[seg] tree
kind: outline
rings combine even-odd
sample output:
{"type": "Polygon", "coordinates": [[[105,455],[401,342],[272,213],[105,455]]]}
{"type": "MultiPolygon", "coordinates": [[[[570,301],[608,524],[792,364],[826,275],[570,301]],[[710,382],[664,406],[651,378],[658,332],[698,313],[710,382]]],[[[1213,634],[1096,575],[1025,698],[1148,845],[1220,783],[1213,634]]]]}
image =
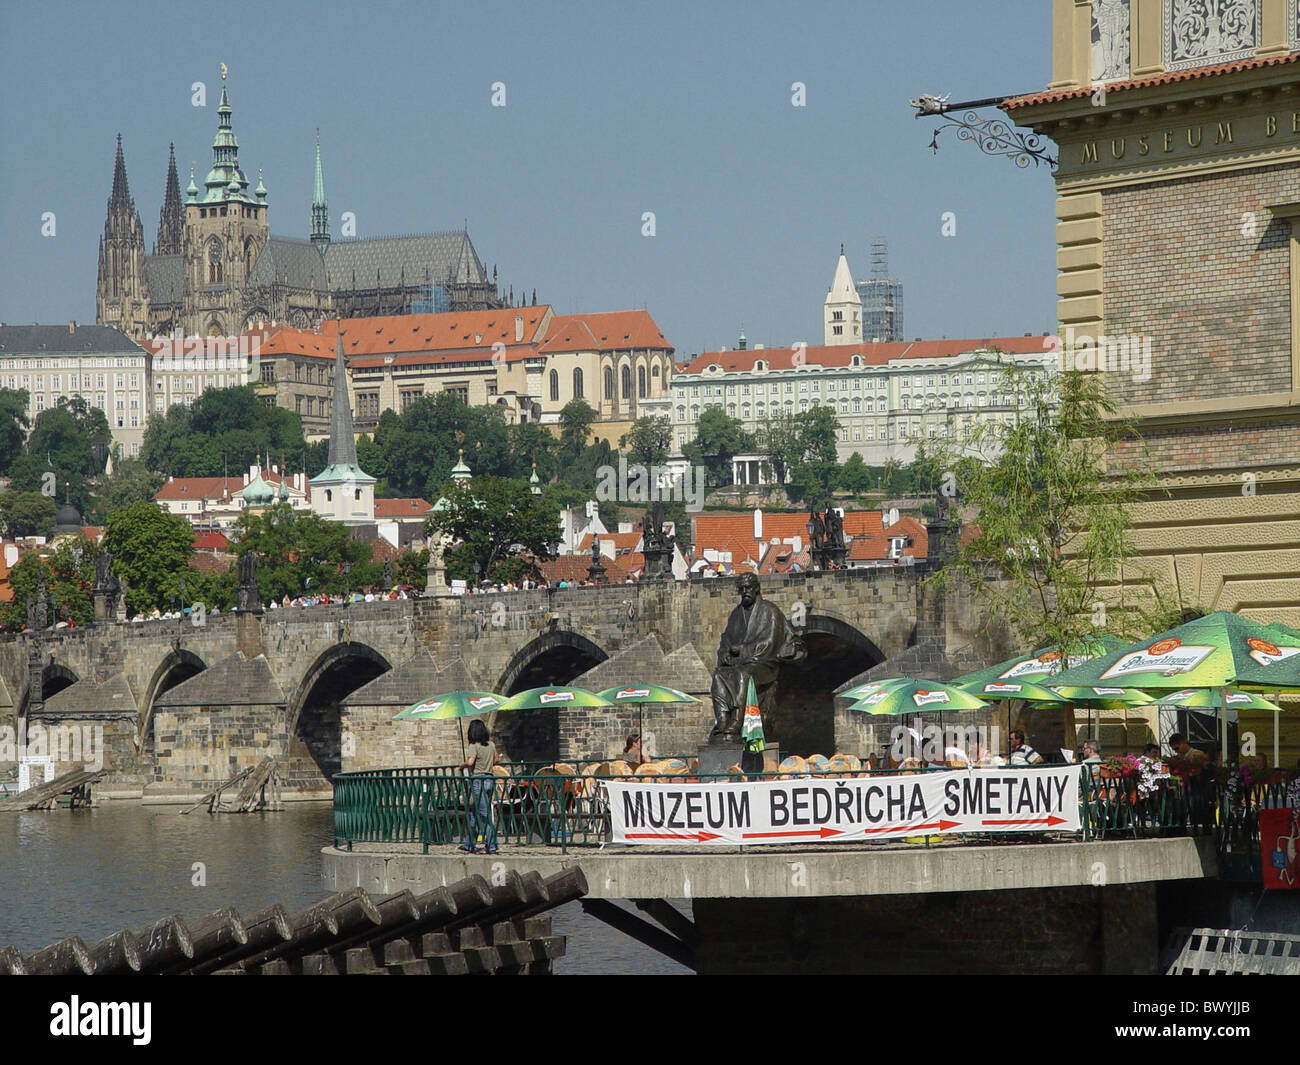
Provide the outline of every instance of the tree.
{"type": "Polygon", "coordinates": [[[817,405],[795,416],[795,420],[798,430],[796,452],[798,459],[791,470],[793,483],[802,488],[808,504],[820,508],[828,504],[838,477],[838,462],[837,441],[839,433],[839,421],[831,406],[817,405]]]}
{"type": "Polygon", "coordinates": [[[173,477],[221,476],[226,469],[237,471],[265,461],[268,456],[290,473],[302,472],[308,454],[299,415],[274,406],[268,407],[250,386],[205,390],[190,407],[174,404],[164,415],[152,414],[148,420],[141,457],[150,469],[173,477]]]}
{"type": "Polygon", "coordinates": [[[95,559],[99,549],[85,539],[66,538],[52,551],[28,551],[10,572],[8,580],[14,596],[11,602],[0,604],[0,629],[7,631],[22,631],[26,625],[26,605],[28,596],[35,598],[42,569],[45,573],[51,608],[48,623],[71,620],[75,625],[89,625],[94,619],[93,591],[95,559]]]}
{"type": "Polygon", "coordinates": [[[103,471],[111,441],[110,428],[102,410],[88,405],[82,396],[62,397],[56,406],[37,415],[27,442],[27,454],[45,459],[58,476],[60,483],[72,475],[83,477],[95,476],[103,471]]]}
{"type": "Polygon", "coordinates": [[[188,564],[193,548],[194,533],[189,523],[182,517],[170,514],[152,502],[140,501],[113,511],[108,515],[102,547],[112,553],[114,572],[124,579],[127,585],[126,607],[132,614],[168,608],[173,597],[179,596],[179,581],[188,573],[188,564]]]}
{"type": "Polygon", "coordinates": [[[644,416],[635,420],[627,433],[620,438],[620,447],[629,450],[629,463],[639,463],[648,467],[663,464],[667,458],[671,442],[671,425],[667,419],[655,416],[644,416]]]}
{"type": "Polygon", "coordinates": [[[800,434],[800,427],[793,414],[785,412],[775,412],[767,417],[757,433],[758,448],[770,466],[777,484],[784,484],[790,470],[802,457],[800,434]]]}
{"type": "Polygon", "coordinates": [[[30,399],[29,392],[22,390],[0,389],[0,476],[5,474],[13,460],[22,453],[26,430],[30,427],[27,409],[30,399]]]}
{"type": "Polygon", "coordinates": [[[143,461],[137,458],[128,458],[116,463],[112,474],[102,480],[98,496],[100,507],[105,513],[139,502],[151,502],[165,480],[164,476],[151,472],[143,461]]]}
{"type": "Polygon", "coordinates": [[[702,412],[697,422],[695,439],[683,447],[684,456],[694,465],[704,467],[709,483],[713,485],[726,485],[732,482],[732,457],[753,447],[753,441],[740,420],[727,415],[721,407],[709,407],[702,412]]]}
{"type": "Polygon", "coordinates": [[[1027,649],[1050,643],[1071,651],[1105,629],[1124,636],[1125,610],[1106,612],[1109,590],[1117,586],[1123,597],[1126,567],[1136,555],[1130,507],[1149,495],[1155,476],[1143,473],[1111,474],[1105,466],[1105,452],[1115,443],[1137,435],[1130,424],[1113,419],[1115,411],[1100,374],[1069,372],[1050,378],[1041,372],[1007,371],[1000,390],[1013,394],[1025,415],[1017,424],[981,423],[965,446],[946,441],[936,452],[935,459],[953,478],[960,501],[978,527],[978,536],[957,547],[954,559],[929,580],[943,589],[958,581],[976,594],[987,617],[1006,618],[1027,649]]]}
{"type": "MultiPolygon", "coordinates": [[[[472,480],[451,482],[442,492],[447,508],[431,515],[427,524],[430,534],[442,534],[459,543],[457,548],[447,553],[448,578],[475,580],[474,562],[479,564],[478,578],[496,579],[498,567],[514,555],[526,553],[542,558],[550,557],[551,545],[559,539],[558,508],[544,496],[534,497],[526,482],[501,478],[476,476],[472,480]]],[[[513,563],[505,572],[516,573],[513,563]]]]}
{"type": "Polygon", "coordinates": [[[874,480],[860,453],[855,451],[846,461],[840,470],[839,477],[839,489],[857,495],[869,492],[875,487],[874,480]]]}
{"type": "Polygon", "coordinates": [[[562,409],[559,416],[560,432],[560,450],[563,458],[570,461],[577,458],[587,446],[591,433],[591,425],[597,420],[597,412],[583,400],[575,398],[569,401],[562,409]]]}
{"type": "Polygon", "coordinates": [[[46,538],[52,533],[58,509],[53,499],[39,492],[10,491],[0,494],[0,522],[9,538],[33,536],[46,538]]]}
{"type": "Polygon", "coordinates": [[[335,594],[376,586],[381,582],[368,545],[351,537],[346,526],[326,520],[311,511],[296,511],[287,504],[281,504],[259,514],[246,511],[239,516],[239,555],[251,552],[257,556],[257,580],[259,595],[263,602],[308,594],[335,594]]]}

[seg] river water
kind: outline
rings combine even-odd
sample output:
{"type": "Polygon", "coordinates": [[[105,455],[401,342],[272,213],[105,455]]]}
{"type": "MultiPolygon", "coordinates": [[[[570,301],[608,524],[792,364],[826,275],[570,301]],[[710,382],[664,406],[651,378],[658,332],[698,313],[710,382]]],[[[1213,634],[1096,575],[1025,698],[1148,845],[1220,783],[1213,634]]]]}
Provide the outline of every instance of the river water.
{"type": "MultiPolygon", "coordinates": [[[[332,842],[332,806],[327,803],[291,803],[281,812],[214,816],[201,811],[181,816],[180,807],[111,802],[88,810],[0,814],[0,944],[29,952],[74,933],[89,943],[121,929],[137,930],[162,917],[176,912],[188,919],[230,905],[245,916],[276,902],[292,913],[322,898],[320,849],[332,842]]],[[[682,974],[687,970],[582,912],[575,902],[553,911],[554,932],[568,936],[566,956],[555,963],[557,974],[682,974]]]]}

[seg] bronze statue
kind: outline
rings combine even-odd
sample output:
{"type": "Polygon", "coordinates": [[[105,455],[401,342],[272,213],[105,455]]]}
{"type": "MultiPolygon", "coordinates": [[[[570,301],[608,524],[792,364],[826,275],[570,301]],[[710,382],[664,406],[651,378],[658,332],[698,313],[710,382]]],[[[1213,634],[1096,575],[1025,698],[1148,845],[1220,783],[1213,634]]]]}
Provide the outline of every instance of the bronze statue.
{"type": "Polygon", "coordinates": [[[745,573],[738,580],[741,602],[731,613],[720,642],[717,667],[713,675],[711,693],[715,715],[715,724],[709,740],[739,740],[741,721],[746,703],[749,679],[753,678],[761,714],[766,715],[774,701],[780,667],[801,662],[806,655],[805,647],[779,608],[763,600],[757,575],[745,573]]]}
{"type": "Polygon", "coordinates": [[[823,547],[825,530],[825,525],[822,519],[814,509],[810,514],[807,525],[811,540],[812,549],[820,551],[823,547]]]}
{"type": "Polygon", "coordinates": [[[238,559],[238,582],[236,611],[262,614],[262,605],[257,585],[256,574],[257,560],[254,552],[250,550],[240,555],[238,559]]]}
{"type": "Polygon", "coordinates": [[[845,547],[842,518],[836,510],[828,507],[825,516],[826,544],[828,548],[836,549],[845,547]]]}

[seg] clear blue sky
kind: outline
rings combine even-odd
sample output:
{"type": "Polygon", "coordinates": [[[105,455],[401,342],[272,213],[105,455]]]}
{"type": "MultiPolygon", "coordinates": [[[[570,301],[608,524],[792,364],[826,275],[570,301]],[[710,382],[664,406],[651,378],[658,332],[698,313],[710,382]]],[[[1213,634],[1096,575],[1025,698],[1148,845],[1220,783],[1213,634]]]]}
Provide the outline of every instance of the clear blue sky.
{"type": "Polygon", "coordinates": [[[130,184],[151,251],[163,192],[168,143],[175,140],[182,189],[193,160],[200,183],[210,164],[221,61],[226,62],[241,165],[252,182],[263,169],[273,234],[307,237],[315,128],[319,125],[334,235],[343,211],[356,213],[359,237],[456,228],[468,217],[471,237],[490,270],[564,312],[647,307],[680,354],[734,344],[741,323],[752,344],[821,340],[821,307],[842,241],[856,277],[867,276],[871,235],[889,238],[892,272],[905,283],[905,334],[929,338],[1041,332],[1055,327],[1053,185],[1046,167],[1022,171],[944,133],[937,157],[928,148],[934,123],[913,118],[906,99],[922,92],[951,93],[956,101],[1042,89],[1050,77],[1050,5],[1040,0],[905,0],[600,3],[247,3],[0,3],[0,320],[10,323],[93,321],[97,247],[111,185],[115,135],[122,133],[130,184]],[[207,83],[207,107],[190,105],[194,81],[207,83]],[[957,236],[940,236],[944,211],[957,213],[957,236]],[[507,107],[491,107],[491,84],[505,82],[507,107]],[[57,236],[39,234],[44,211],[56,212],[57,236]],[[640,235],[644,211],[656,213],[657,236],[640,235]],[[806,83],[806,108],[790,104],[794,81],[806,83]]]}

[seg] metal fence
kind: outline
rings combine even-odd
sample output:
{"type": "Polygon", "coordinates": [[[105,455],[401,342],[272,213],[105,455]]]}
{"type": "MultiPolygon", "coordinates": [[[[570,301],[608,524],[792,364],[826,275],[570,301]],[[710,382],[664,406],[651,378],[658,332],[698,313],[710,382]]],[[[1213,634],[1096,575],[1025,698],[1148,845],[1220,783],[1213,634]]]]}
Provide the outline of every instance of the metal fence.
{"type": "MultiPolygon", "coordinates": [[[[455,765],[339,773],[334,779],[334,845],[350,847],[356,842],[420,844],[426,854],[430,846],[464,843],[473,846],[486,842],[474,808],[471,780],[455,765]]],[[[1080,834],[1083,840],[1220,833],[1220,848],[1245,855],[1253,843],[1255,872],[1258,877],[1258,830],[1253,811],[1281,797],[1262,790],[1230,805],[1221,801],[1212,777],[1162,781],[1157,788],[1144,796],[1134,780],[1103,778],[1096,765],[1080,767],[1080,834]]],[[[610,817],[601,776],[563,773],[553,763],[529,762],[497,767],[490,804],[498,844],[574,847],[597,846],[610,840],[610,817]]],[[[734,782],[738,780],[790,779],[791,773],[639,776],[639,782],[734,782]]],[[[925,770],[899,769],[826,774],[830,778],[847,776],[896,777],[925,770]]],[[[1003,767],[1010,773],[1021,767],[1003,767]]]]}

